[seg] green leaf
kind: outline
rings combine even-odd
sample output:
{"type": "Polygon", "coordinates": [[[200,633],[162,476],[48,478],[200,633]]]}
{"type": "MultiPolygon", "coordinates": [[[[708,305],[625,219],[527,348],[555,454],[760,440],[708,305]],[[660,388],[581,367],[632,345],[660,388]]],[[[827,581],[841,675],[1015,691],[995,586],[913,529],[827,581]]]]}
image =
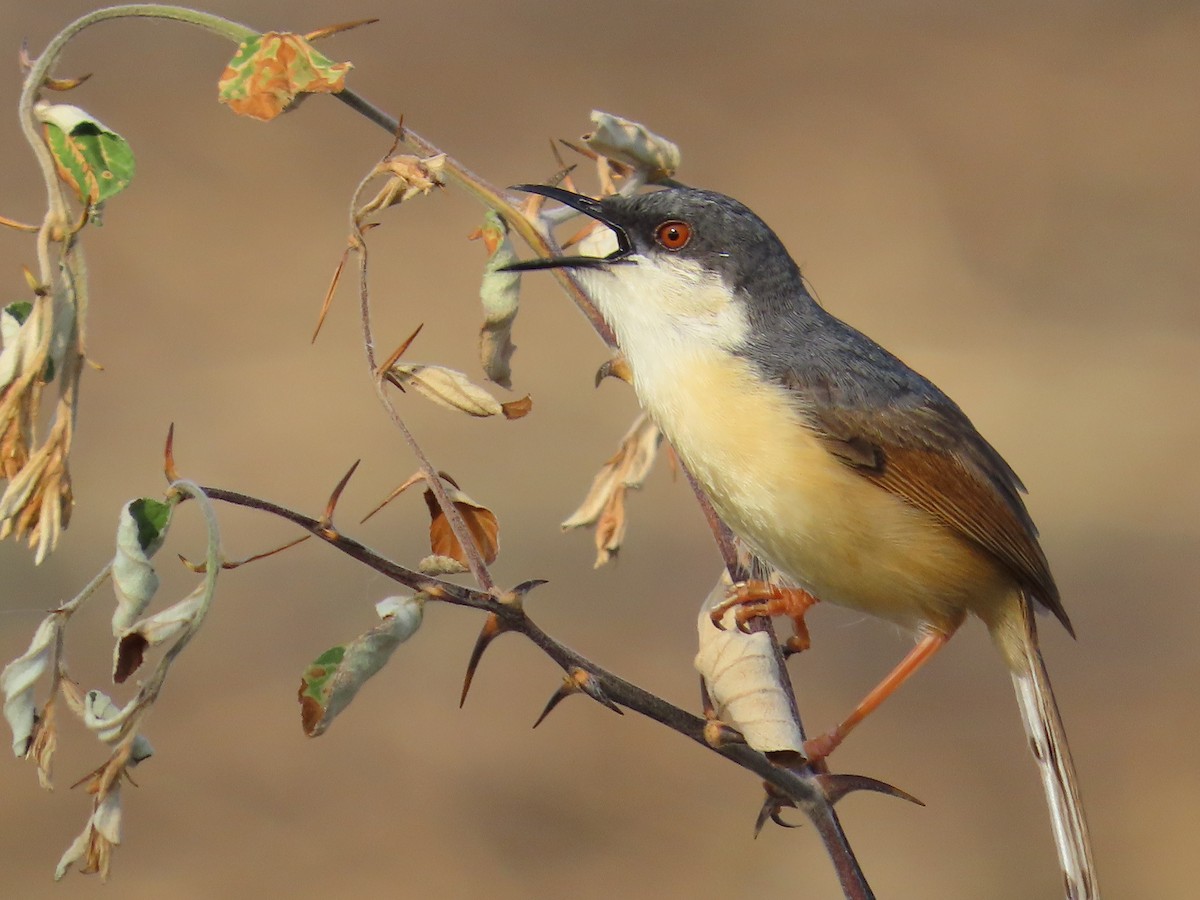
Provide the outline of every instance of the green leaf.
{"type": "Polygon", "coordinates": [[[17,301],[10,304],[4,308],[4,312],[12,317],[19,325],[24,323],[32,311],[33,304],[29,301],[17,301]]]}
{"type": "Polygon", "coordinates": [[[47,143],[54,157],[60,178],[72,188],[83,202],[93,205],[107,200],[128,186],[134,174],[135,164],[131,148],[125,139],[77,107],[65,104],[43,107],[37,114],[45,126],[47,143]]]}
{"type": "Polygon", "coordinates": [[[375,605],[382,621],[347,644],[333,647],[323,653],[304,670],[298,694],[301,708],[301,723],[306,735],[316,737],[325,732],[332,722],[351,702],[363,685],[383,668],[397,647],[415,633],[422,623],[425,595],[390,597],[375,605]]]}
{"type": "Polygon", "coordinates": [[[150,547],[161,540],[169,522],[172,506],[149,498],[142,498],[129,502],[128,509],[137,526],[137,536],[138,542],[143,551],[147,551],[150,547]]]}

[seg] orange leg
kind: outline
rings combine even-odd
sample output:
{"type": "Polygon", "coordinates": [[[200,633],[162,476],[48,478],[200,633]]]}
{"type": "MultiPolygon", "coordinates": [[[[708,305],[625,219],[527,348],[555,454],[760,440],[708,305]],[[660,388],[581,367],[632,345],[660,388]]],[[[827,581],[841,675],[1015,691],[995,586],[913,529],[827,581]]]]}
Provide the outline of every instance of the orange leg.
{"type": "Polygon", "coordinates": [[[819,600],[808,592],[798,588],[785,588],[762,581],[752,580],[734,585],[726,599],[711,610],[710,614],[714,625],[720,628],[725,614],[731,609],[735,609],[735,623],[739,630],[745,631],[747,622],[754,617],[788,616],[792,620],[795,634],[784,643],[784,650],[787,655],[805,650],[810,646],[810,637],[804,618],[806,611],[819,600]]]}
{"type": "Polygon", "coordinates": [[[950,634],[936,632],[927,635],[916,645],[884,680],[865,697],[843,722],[831,731],[805,743],[805,755],[810,763],[824,759],[838,746],[850,731],[854,728],[921,667],[948,641],[950,634]]]}

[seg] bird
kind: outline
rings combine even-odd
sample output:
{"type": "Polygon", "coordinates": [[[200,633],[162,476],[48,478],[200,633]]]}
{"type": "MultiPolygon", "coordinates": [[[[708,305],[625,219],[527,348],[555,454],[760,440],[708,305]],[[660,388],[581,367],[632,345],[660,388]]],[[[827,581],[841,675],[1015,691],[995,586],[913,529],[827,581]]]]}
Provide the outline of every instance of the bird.
{"type": "MultiPolygon", "coordinates": [[[[612,331],[638,399],[728,527],[753,553],[797,587],[797,619],[813,598],[895,622],[919,637],[916,646],[884,681],[834,730],[813,743],[817,757],[827,755],[860,720],[943,646],[970,614],[982,620],[1011,675],[1023,722],[1043,783],[1068,899],[1083,900],[1099,897],[1088,829],[1065,732],[1038,643],[1034,611],[1046,611],[1075,636],[1024,500],[1025,485],[952,399],[882,346],[823,308],[813,297],[796,263],[774,231],[746,205],[723,194],[675,183],[655,190],[593,198],[557,186],[525,184],[512,188],[554,199],[612,230],[618,247],[606,256],[551,256],[511,263],[510,271],[570,268],[612,331]]],[[[730,603],[770,600],[773,614],[787,605],[787,592],[750,590],[730,603]]]]}

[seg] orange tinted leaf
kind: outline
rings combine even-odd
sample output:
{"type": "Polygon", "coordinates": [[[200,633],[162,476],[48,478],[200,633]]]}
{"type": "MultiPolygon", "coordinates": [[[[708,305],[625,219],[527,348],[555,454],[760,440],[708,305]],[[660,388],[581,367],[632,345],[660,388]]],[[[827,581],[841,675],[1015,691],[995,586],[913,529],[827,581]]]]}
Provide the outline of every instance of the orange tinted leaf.
{"type": "MultiPolygon", "coordinates": [[[[443,476],[449,498],[463,519],[485,563],[490,565],[497,558],[499,547],[498,533],[499,527],[497,518],[492,511],[464,494],[448,476],[443,476]]],[[[430,533],[431,552],[436,556],[449,557],[467,566],[468,561],[461,545],[454,533],[432,490],[426,489],[424,497],[431,516],[430,533]]]]}
{"type": "Polygon", "coordinates": [[[265,121],[271,120],[289,108],[300,94],[322,92],[331,93],[343,90],[345,77],[352,67],[349,62],[335,63],[315,50],[303,36],[292,33],[269,32],[243,42],[219,80],[219,100],[229,106],[235,113],[265,121]]]}
{"type": "Polygon", "coordinates": [[[531,411],[533,405],[530,395],[526,396],[517,400],[509,401],[501,404],[502,410],[505,417],[510,420],[522,418],[531,411]]]}

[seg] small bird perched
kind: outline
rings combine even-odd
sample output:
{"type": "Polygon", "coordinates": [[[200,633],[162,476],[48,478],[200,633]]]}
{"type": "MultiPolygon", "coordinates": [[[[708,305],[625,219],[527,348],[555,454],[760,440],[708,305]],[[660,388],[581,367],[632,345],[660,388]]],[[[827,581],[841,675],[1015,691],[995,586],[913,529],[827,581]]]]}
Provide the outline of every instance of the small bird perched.
{"type": "MultiPolygon", "coordinates": [[[[640,403],[666,436],[723,521],[761,558],[815,598],[894,621],[920,636],[919,644],[837,729],[812,744],[821,757],[950,638],[970,612],[983,620],[1012,675],[1031,748],[1040,768],[1069,899],[1098,897],[1088,833],[1065,734],[1037,642],[1032,608],[1043,607],[1074,634],[1023,500],[1020,479],[950,398],[888,351],[820,307],[811,296],[796,264],[770,228],[741,202],[717,193],[678,186],[633,196],[614,195],[597,200],[552,186],[520,185],[517,189],[553,198],[613,229],[619,248],[606,257],[566,256],[515,263],[510,270],[571,267],[615,335],[640,403]]],[[[785,610],[786,598],[777,594],[751,612],[785,610]]]]}

